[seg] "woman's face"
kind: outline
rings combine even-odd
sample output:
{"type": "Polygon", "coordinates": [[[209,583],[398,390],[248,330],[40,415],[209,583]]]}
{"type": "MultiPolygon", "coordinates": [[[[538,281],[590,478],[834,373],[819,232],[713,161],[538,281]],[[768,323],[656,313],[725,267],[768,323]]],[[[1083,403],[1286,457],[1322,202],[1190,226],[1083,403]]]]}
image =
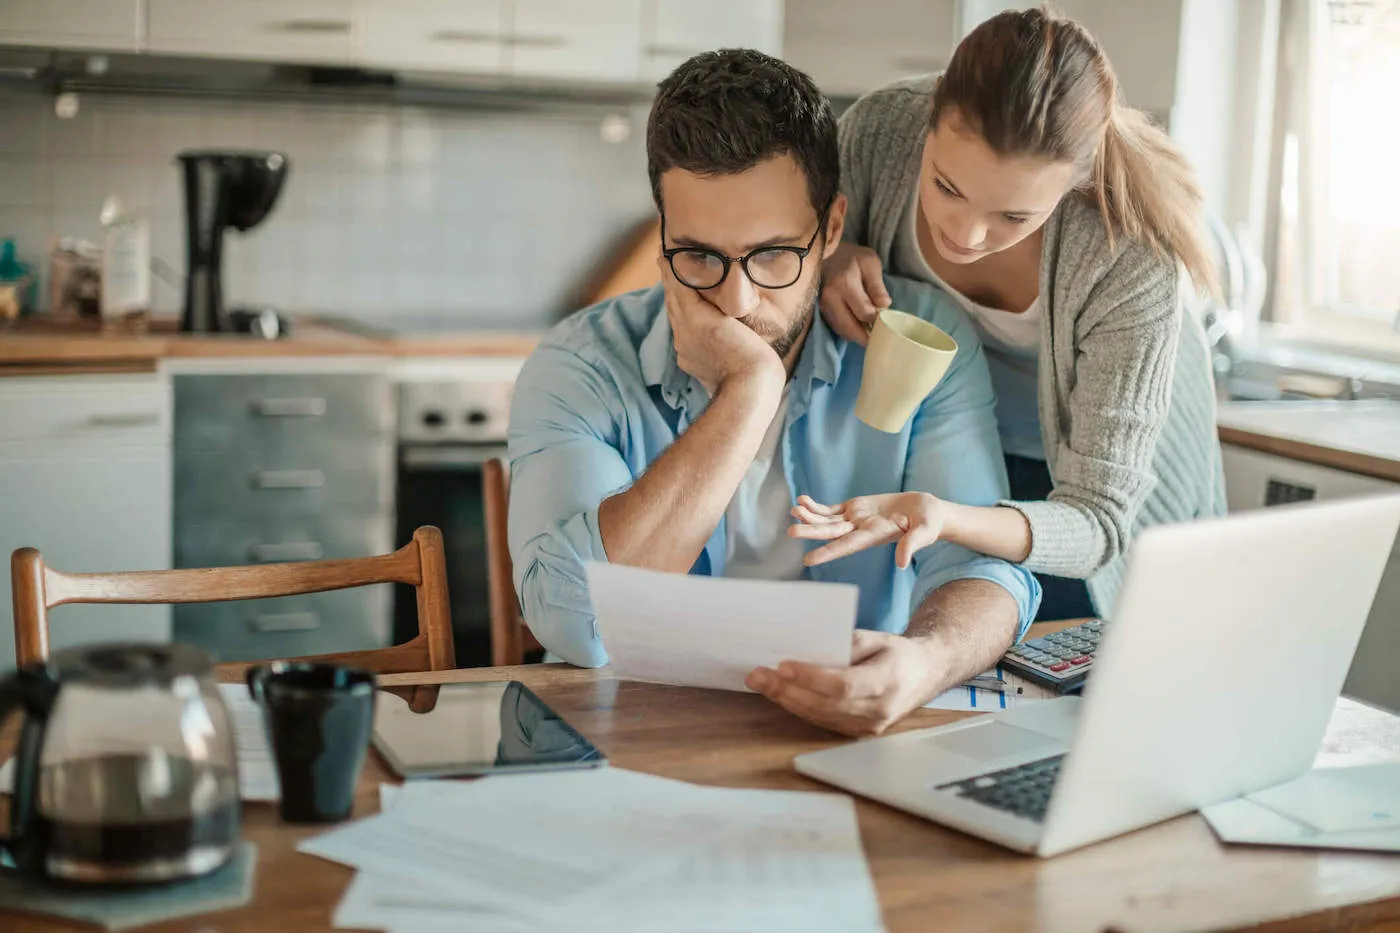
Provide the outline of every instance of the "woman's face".
{"type": "Polygon", "coordinates": [[[1040,228],[1080,175],[1074,163],[1049,161],[1028,157],[1004,157],[995,153],[978,133],[970,129],[955,112],[943,115],[936,129],[926,136],[920,178],[920,204],[936,250],[949,263],[966,264],[1013,246],[1040,228]]]}

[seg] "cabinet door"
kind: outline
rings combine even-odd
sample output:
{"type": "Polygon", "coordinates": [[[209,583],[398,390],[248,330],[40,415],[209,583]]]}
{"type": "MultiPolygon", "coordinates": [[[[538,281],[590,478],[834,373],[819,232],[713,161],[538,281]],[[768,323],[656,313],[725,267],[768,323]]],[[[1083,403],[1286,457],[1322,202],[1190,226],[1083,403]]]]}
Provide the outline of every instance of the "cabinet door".
{"type": "MultiPolygon", "coordinates": [[[[172,486],[168,382],[156,376],[116,377],[0,378],[0,554],[25,546],[39,547],[47,563],[66,571],[108,571],[170,568],[172,556],[172,486]]],[[[169,641],[171,631],[169,606],[61,606],[49,612],[53,649],[94,641],[132,640],[169,641]]],[[[14,664],[13,639],[0,639],[0,670],[14,664]]],[[[0,605],[11,606],[9,573],[0,574],[0,605]]]]}
{"type": "Polygon", "coordinates": [[[356,17],[360,40],[360,61],[368,67],[413,70],[463,72],[493,74],[501,71],[504,64],[504,33],[507,0],[402,0],[393,4],[380,0],[356,0],[356,17]]]}
{"type": "Polygon", "coordinates": [[[781,54],[783,7],[781,0],[712,0],[702,5],[689,0],[650,0],[647,11],[647,34],[643,49],[643,78],[659,81],[678,65],[698,52],[723,48],[753,48],[774,55],[781,54]]]}
{"type": "Polygon", "coordinates": [[[587,4],[571,0],[513,0],[508,55],[510,72],[513,76],[529,78],[635,82],[640,74],[641,20],[641,0],[591,0],[587,4]]]}
{"type": "Polygon", "coordinates": [[[120,51],[137,51],[139,47],[139,0],[6,0],[0,7],[0,45],[28,45],[120,51]]]}
{"type": "Polygon", "coordinates": [[[148,49],[157,52],[261,60],[351,65],[354,55],[354,29],[352,0],[148,0],[148,49]]]}
{"type": "Polygon", "coordinates": [[[902,78],[934,72],[945,67],[955,45],[956,0],[884,0],[875,4],[857,4],[841,0],[788,0],[784,20],[783,50],[785,59],[808,74],[828,95],[855,96],[902,78]]]}

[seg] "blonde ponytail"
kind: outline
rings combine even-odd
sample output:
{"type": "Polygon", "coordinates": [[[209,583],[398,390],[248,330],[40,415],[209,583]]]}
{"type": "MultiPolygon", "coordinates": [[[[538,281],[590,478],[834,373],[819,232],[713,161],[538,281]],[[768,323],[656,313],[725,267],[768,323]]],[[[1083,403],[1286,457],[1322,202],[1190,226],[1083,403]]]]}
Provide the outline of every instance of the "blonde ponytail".
{"type": "Polygon", "coordinates": [[[1202,196],[1193,168],[1168,137],[1140,111],[1115,102],[1095,157],[1092,175],[1092,198],[1103,216],[1111,243],[1116,233],[1149,243],[1161,256],[1180,260],[1197,287],[1219,298],[1220,287],[1215,267],[1204,241],[1200,211],[1202,196]]]}

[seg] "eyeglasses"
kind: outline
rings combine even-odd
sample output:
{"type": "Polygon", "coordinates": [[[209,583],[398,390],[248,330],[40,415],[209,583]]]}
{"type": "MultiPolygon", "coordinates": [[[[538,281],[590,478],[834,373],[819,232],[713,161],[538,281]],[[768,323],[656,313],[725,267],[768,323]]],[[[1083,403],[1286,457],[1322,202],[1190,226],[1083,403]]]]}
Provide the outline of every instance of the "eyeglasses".
{"type": "MultiPolygon", "coordinates": [[[[728,257],[714,250],[694,247],[663,249],[662,253],[669,263],[676,278],[684,285],[695,290],[706,290],[716,288],[725,281],[732,265],[737,263],[755,286],[767,289],[781,289],[793,285],[801,276],[804,262],[825,224],[824,212],[806,247],[784,246],[762,247],[739,257],[728,257]]],[[[664,213],[661,219],[661,234],[664,244],[665,232],[664,213]]]]}

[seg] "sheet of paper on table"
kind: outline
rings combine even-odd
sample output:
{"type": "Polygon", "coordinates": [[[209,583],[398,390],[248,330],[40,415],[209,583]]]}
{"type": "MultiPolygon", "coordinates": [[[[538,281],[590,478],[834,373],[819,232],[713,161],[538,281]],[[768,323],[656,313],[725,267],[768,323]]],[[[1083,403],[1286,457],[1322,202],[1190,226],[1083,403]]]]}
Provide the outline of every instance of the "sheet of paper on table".
{"type": "Polygon", "coordinates": [[[1054,691],[997,667],[984,672],[980,677],[1000,680],[1005,686],[1000,690],[961,684],[942,693],[924,705],[924,708],[986,712],[997,712],[1011,708],[1022,703],[1054,698],[1059,695],[1054,691]]]}
{"type": "Polygon", "coordinates": [[[854,585],[797,581],[782,582],[717,578],[684,574],[671,574],[590,561],[585,565],[600,636],[609,655],[611,668],[619,677],[650,682],[744,691],[744,677],[757,666],[773,667],[787,659],[843,668],[849,665],[859,590],[854,585]]]}
{"type": "MultiPolygon", "coordinates": [[[[229,712],[234,734],[241,798],[245,801],[279,801],[280,787],[260,708],[254,702],[244,684],[219,684],[218,688],[229,712]]],[[[0,793],[12,793],[14,778],[14,758],[0,766],[0,793]]]]}
{"type": "Polygon", "coordinates": [[[303,842],[298,849],[360,869],[333,917],[338,928],[428,931],[451,930],[488,920],[492,930],[764,930],[867,931],[883,929],[878,903],[860,845],[852,800],[838,794],[711,788],[606,767],[598,771],[491,777],[468,783],[452,781],[410,782],[388,796],[392,805],[382,813],[303,842]]]}

